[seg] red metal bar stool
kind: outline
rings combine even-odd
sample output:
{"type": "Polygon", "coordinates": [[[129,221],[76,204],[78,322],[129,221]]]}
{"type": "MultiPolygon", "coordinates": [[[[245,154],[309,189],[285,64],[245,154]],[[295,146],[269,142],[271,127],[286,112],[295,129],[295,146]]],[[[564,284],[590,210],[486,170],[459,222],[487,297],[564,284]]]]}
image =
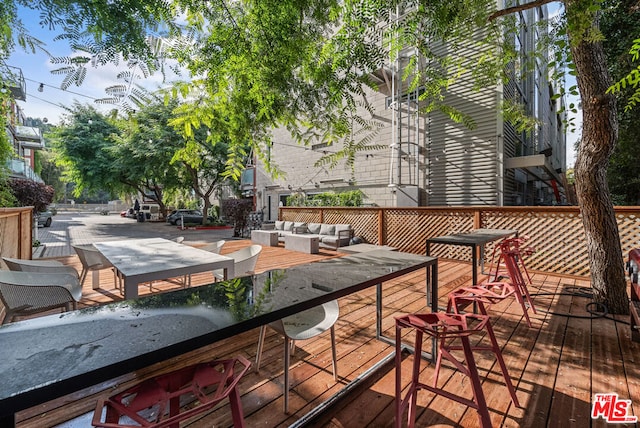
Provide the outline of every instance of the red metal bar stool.
{"type": "MultiPolygon", "coordinates": [[[[501,241],[494,248],[492,256],[492,270],[489,276],[490,281],[500,281],[500,271],[501,265],[504,261],[503,254],[509,252],[516,255],[517,259],[517,266],[521,267],[525,274],[529,284],[531,283],[531,279],[523,259],[525,256],[529,256],[535,253],[535,248],[530,246],[524,246],[529,237],[515,237],[513,238],[506,238],[501,241]],[[499,251],[497,261],[495,265],[493,263],[497,251],[499,251]]],[[[504,274],[509,275],[508,271],[504,274]]]]}
{"type": "MultiPolygon", "coordinates": [[[[469,287],[463,287],[449,294],[448,301],[447,312],[452,313],[460,314],[463,309],[472,304],[476,304],[482,315],[488,316],[487,307],[502,300],[509,298],[516,293],[516,289],[512,284],[501,282],[487,283],[469,287]]],[[[472,346],[472,351],[489,351],[493,352],[501,369],[505,383],[510,394],[513,403],[516,407],[520,407],[513,384],[505,363],[493,329],[491,323],[487,322],[485,329],[490,340],[491,346],[477,344],[472,346]]],[[[449,345],[446,342],[446,338],[442,338],[439,349],[444,349],[448,351],[455,350],[461,350],[461,346],[449,345]]],[[[442,354],[439,351],[435,368],[434,385],[436,387],[441,363],[442,354]]]]}
{"type": "Polygon", "coordinates": [[[535,315],[537,312],[528,289],[528,285],[532,283],[531,279],[522,256],[531,255],[535,250],[533,247],[524,247],[523,245],[527,238],[507,238],[499,243],[500,252],[495,270],[491,273],[489,278],[497,281],[501,277],[500,270],[501,265],[503,262],[506,269],[506,276],[516,291],[515,296],[523,310],[528,326],[532,327],[528,311],[531,310],[535,315]]]}
{"type": "Polygon", "coordinates": [[[158,428],[179,428],[179,422],[211,409],[222,400],[228,397],[230,401],[234,427],[245,427],[240,398],[236,387],[240,379],[252,364],[242,356],[231,359],[214,361],[194,365],[147,380],[127,390],[106,399],[99,400],[91,423],[96,427],[115,428],[149,427],[158,428]],[[195,403],[188,406],[181,412],[181,397],[187,400],[195,398],[195,403]],[[105,412],[105,421],[101,420],[105,412]]]}
{"type": "Polygon", "coordinates": [[[395,358],[396,376],[395,424],[398,428],[402,426],[402,416],[404,411],[408,406],[408,426],[412,428],[415,424],[417,395],[418,390],[425,389],[475,409],[478,413],[481,428],[492,427],[486,402],[469,338],[473,334],[483,333],[489,323],[489,316],[477,314],[458,314],[437,312],[425,314],[412,314],[396,318],[396,353],[395,358]],[[460,347],[463,351],[464,361],[460,361],[449,352],[450,347],[444,348],[440,347],[437,353],[454,364],[459,371],[469,377],[473,394],[472,400],[437,387],[419,382],[422,343],[424,333],[441,342],[445,339],[458,339],[461,343],[460,347]],[[408,392],[403,400],[402,396],[402,378],[401,371],[402,357],[401,332],[402,328],[412,328],[416,330],[415,337],[415,349],[412,376],[408,392]]]}

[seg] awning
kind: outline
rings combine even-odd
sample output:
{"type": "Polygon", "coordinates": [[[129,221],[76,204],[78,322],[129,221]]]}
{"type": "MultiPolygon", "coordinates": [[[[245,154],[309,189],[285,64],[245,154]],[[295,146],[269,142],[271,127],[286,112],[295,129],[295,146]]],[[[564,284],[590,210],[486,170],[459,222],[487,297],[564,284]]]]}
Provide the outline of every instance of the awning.
{"type": "Polygon", "coordinates": [[[538,154],[534,155],[507,158],[505,161],[505,168],[510,169],[523,169],[535,177],[535,178],[544,182],[550,186],[553,186],[552,181],[563,183],[562,179],[556,170],[551,166],[550,159],[543,154],[538,154]]]}
{"type": "Polygon", "coordinates": [[[536,179],[543,182],[552,188],[557,202],[560,203],[561,199],[560,193],[558,185],[562,186],[565,182],[556,170],[552,166],[550,162],[550,158],[544,154],[524,156],[509,158],[505,160],[505,168],[510,169],[521,169],[526,171],[536,179]]]}

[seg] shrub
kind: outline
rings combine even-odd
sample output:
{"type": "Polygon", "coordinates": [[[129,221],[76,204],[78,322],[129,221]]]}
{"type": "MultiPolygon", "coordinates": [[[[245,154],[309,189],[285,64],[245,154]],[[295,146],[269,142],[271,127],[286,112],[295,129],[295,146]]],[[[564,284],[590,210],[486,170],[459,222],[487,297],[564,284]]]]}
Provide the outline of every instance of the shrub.
{"type": "Polygon", "coordinates": [[[287,198],[287,206],[329,206],[352,207],[357,207],[362,205],[365,194],[360,190],[353,190],[338,193],[332,192],[326,192],[313,195],[309,197],[301,193],[297,193],[292,195],[287,198]]]}
{"type": "Polygon", "coordinates": [[[250,199],[227,199],[222,201],[221,209],[225,216],[232,221],[234,228],[234,237],[240,237],[247,224],[248,214],[253,210],[253,201],[250,199]]]}
{"type": "Polygon", "coordinates": [[[9,183],[12,192],[16,199],[19,206],[33,206],[36,213],[45,211],[47,207],[53,200],[54,192],[54,188],[45,184],[25,179],[11,179],[9,183]]]}

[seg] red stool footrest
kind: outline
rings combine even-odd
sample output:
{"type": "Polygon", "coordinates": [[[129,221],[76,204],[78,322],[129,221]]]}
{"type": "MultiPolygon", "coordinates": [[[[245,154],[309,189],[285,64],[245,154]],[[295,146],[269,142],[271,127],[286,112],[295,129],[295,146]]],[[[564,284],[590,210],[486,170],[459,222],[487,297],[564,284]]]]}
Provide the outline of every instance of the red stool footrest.
{"type": "Polygon", "coordinates": [[[213,361],[194,365],[149,379],[129,389],[98,402],[92,422],[94,426],[108,428],[137,427],[178,427],[179,422],[210,409],[229,396],[235,426],[244,426],[241,405],[236,387],[240,379],[252,364],[242,356],[231,359],[213,361]],[[180,400],[182,396],[192,396],[198,401],[197,405],[182,412],[180,400]],[[128,421],[123,424],[119,423],[122,417],[126,417],[128,421]],[[105,421],[101,421],[104,408],[106,411],[105,421]]]}

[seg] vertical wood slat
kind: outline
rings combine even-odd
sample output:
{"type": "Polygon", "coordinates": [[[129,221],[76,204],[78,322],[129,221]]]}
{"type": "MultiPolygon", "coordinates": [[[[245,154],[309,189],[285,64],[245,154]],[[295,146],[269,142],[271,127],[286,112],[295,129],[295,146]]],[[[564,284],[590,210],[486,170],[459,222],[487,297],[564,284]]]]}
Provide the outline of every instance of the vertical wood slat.
{"type": "MultiPolygon", "coordinates": [[[[312,218],[319,222],[352,224],[356,235],[371,243],[389,245],[406,252],[424,254],[426,247],[426,239],[447,234],[467,232],[475,228],[510,229],[518,230],[520,236],[529,237],[529,244],[537,250],[526,262],[532,270],[585,277],[590,275],[588,252],[579,207],[393,207],[388,208],[292,207],[281,207],[280,219],[294,221],[307,221],[312,218]]],[[[616,207],[616,218],[619,230],[622,252],[626,255],[631,249],[640,247],[640,207],[616,207]]],[[[433,256],[470,261],[471,253],[466,247],[437,245],[433,249],[433,256]]],[[[495,244],[485,246],[485,257],[490,258],[495,244]]]]}
{"type": "Polygon", "coordinates": [[[15,257],[25,259],[31,259],[32,251],[32,232],[33,218],[32,211],[33,207],[21,207],[17,208],[0,208],[0,256],[9,257],[15,257]]]}

